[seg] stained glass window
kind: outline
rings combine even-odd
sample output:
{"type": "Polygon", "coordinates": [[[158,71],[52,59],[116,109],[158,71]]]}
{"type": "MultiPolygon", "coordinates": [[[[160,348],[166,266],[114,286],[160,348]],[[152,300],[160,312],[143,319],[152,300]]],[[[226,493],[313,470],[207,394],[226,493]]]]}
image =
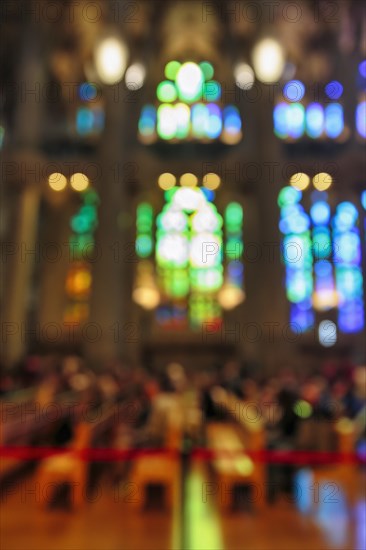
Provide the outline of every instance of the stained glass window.
{"type": "Polygon", "coordinates": [[[79,193],[81,204],[77,212],[72,217],[70,221],[71,234],[69,240],[69,265],[66,277],[65,285],[65,289],[67,297],[67,305],[64,314],[64,321],[80,323],[84,322],[88,319],[89,313],[89,302],[92,285],[92,265],[95,249],[94,233],[98,225],[98,212],[99,198],[97,192],[91,188],[79,193]]]}
{"type": "Polygon", "coordinates": [[[177,186],[175,176],[166,173],[159,177],[158,184],[164,193],[164,203],[154,222],[152,206],[148,203],[140,203],[137,208],[137,225],[136,252],[141,261],[134,295],[135,301],[144,307],[150,308],[149,303],[145,304],[144,299],[153,297],[154,307],[157,307],[156,294],[159,293],[159,305],[156,317],[160,324],[177,326],[188,324],[194,329],[199,329],[203,322],[220,322],[222,308],[230,309],[238,305],[243,301],[244,269],[242,262],[243,250],[243,210],[240,204],[236,202],[228,203],[222,217],[214,203],[215,190],[221,182],[217,174],[208,174],[203,178],[201,187],[197,176],[188,173],[181,176],[177,186]],[[142,288],[150,288],[150,293],[146,295],[142,292],[142,288]],[[140,275],[142,263],[144,274],[140,275]]]}
{"type": "Polygon", "coordinates": [[[279,193],[278,202],[280,213],[279,227],[282,234],[282,257],[286,271],[285,282],[287,299],[290,303],[290,318],[295,330],[306,331],[315,326],[319,315],[330,310],[336,310],[338,330],[343,333],[357,333],[364,329],[364,308],[361,248],[358,211],[355,205],[349,201],[339,203],[333,212],[329,203],[327,190],[331,185],[332,179],[329,174],[321,173],[313,177],[312,182],[314,190],[309,189],[310,178],[305,174],[296,174],[291,178],[289,186],[283,188],[279,193]]]}
{"type": "Polygon", "coordinates": [[[165,68],[165,79],[158,84],[156,91],[157,102],[143,106],[139,122],[139,136],[141,141],[146,144],[153,143],[158,139],[176,142],[189,139],[208,142],[219,139],[227,144],[234,144],[240,142],[242,135],[242,124],[238,109],[232,105],[224,106],[222,102],[222,92],[221,85],[214,78],[214,69],[211,63],[206,61],[199,64],[190,61],[182,63],[175,61],[170,61],[165,68]]]}
{"type": "Polygon", "coordinates": [[[346,137],[343,106],[341,102],[343,93],[343,85],[337,81],[332,81],[316,90],[307,90],[304,84],[298,80],[291,80],[284,85],[282,92],[277,99],[273,114],[274,133],[279,139],[294,142],[306,137],[312,139],[325,139],[336,140],[346,137]],[[321,95],[321,100],[316,97],[321,95]]]}

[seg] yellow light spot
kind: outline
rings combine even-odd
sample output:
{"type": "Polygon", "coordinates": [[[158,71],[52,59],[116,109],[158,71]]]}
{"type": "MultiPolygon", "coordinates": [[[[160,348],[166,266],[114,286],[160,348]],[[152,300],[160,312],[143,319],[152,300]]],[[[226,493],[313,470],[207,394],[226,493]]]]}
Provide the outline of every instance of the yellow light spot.
{"type": "Polygon", "coordinates": [[[89,185],[89,180],[85,174],[80,173],[76,173],[71,176],[70,181],[71,186],[74,190],[79,192],[83,191],[87,189],[89,185]]]}
{"type": "Polygon", "coordinates": [[[82,268],[78,268],[73,270],[68,274],[66,282],[66,290],[70,296],[78,296],[85,295],[89,294],[91,286],[92,280],[91,273],[86,269],[82,268]]]}
{"type": "Polygon", "coordinates": [[[198,183],[198,179],[194,174],[190,173],[185,173],[187,174],[183,174],[180,179],[180,185],[184,187],[195,187],[198,183]]]}
{"type": "Polygon", "coordinates": [[[203,186],[210,190],[214,190],[218,188],[219,187],[221,183],[221,179],[217,174],[213,173],[209,173],[205,175],[203,179],[203,186]]]}
{"type": "Polygon", "coordinates": [[[76,293],[80,293],[84,292],[88,290],[91,284],[91,274],[86,271],[81,271],[75,274],[74,283],[74,288],[76,293]]]}
{"type": "Polygon", "coordinates": [[[352,433],[354,430],[354,425],[352,421],[346,417],[342,417],[337,423],[336,426],[337,430],[341,433],[348,434],[352,433]]]}
{"type": "Polygon", "coordinates": [[[290,179],[290,185],[295,188],[301,191],[305,190],[309,185],[310,183],[310,179],[308,175],[304,173],[295,173],[290,179]]]}
{"type": "Polygon", "coordinates": [[[164,190],[168,190],[174,187],[176,183],[176,178],[173,174],[169,173],[164,173],[159,176],[158,180],[158,184],[160,188],[164,190]]]}
{"type": "Polygon", "coordinates": [[[253,473],[254,469],[254,464],[252,460],[248,457],[244,456],[236,462],[236,468],[238,472],[244,475],[249,475],[253,473]]]}
{"type": "Polygon", "coordinates": [[[243,136],[243,134],[241,130],[239,130],[234,133],[223,130],[223,131],[220,138],[222,142],[229,145],[233,145],[238,144],[241,140],[243,136]]]}
{"type": "Polygon", "coordinates": [[[67,180],[65,176],[63,174],[59,173],[54,173],[49,176],[48,181],[49,187],[53,190],[58,192],[64,190],[67,184],[67,180]]]}
{"type": "Polygon", "coordinates": [[[328,291],[317,292],[317,291],[314,292],[312,298],[313,307],[318,311],[326,311],[331,308],[337,307],[339,300],[339,296],[336,290],[329,289],[328,291]]]}
{"type": "Polygon", "coordinates": [[[320,173],[313,177],[313,184],[316,189],[320,191],[324,191],[326,190],[332,185],[333,181],[332,177],[329,174],[325,173],[320,173]]]}
{"type": "Polygon", "coordinates": [[[228,310],[233,309],[242,303],[245,299],[245,294],[243,290],[233,285],[228,284],[224,284],[224,285],[219,292],[218,296],[218,300],[222,308],[228,310]]]}

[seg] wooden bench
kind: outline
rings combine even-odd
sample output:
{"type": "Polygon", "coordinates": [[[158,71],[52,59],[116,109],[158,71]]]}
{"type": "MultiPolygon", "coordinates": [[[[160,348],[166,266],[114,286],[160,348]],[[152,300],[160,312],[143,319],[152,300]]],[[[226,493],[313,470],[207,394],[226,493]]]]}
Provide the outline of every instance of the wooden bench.
{"type": "MultiPolygon", "coordinates": [[[[334,464],[318,465],[312,467],[312,484],[318,484],[318,487],[328,484],[332,484],[336,493],[340,487],[344,492],[347,498],[352,502],[357,496],[364,497],[364,485],[360,487],[360,481],[357,466],[345,460],[334,464]]],[[[329,423],[329,428],[334,436],[335,446],[334,450],[338,453],[351,456],[355,452],[357,435],[357,428],[354,422],[347,418],[342,418],[334,423],[329,423]]],[[[317,504],[314,498],[313,505],[317,504]]],[[[334,498],[339,498],[335,493],[334,498]]],[[[328,491],[331,492],[332,488],[328,491]]]]}
{"type": "MultiPolygon", "coordinates": [[[[0,447],[13,446],[27,446],[32,445],[35,441],[41,437],[46,437],[54,431],[59,423],[68,412],[70,403],[75,403],[78,398],[76,392],[65,392],[56,396],[51,389],[43,386],[37,389],[33,388],[26,390],[22,390],[8,396],[1,401],[0,406],[1,417],[0,422],[0,447]],[[50,421],[49,411],[47,409],[47,405],[55,405],[58,419],[54,422],[50,421]]],[[[24,459],[20,458],[0,456],[0,479],[20,468],[24,463],[24,459]]]]}
{"type": "Polygon", "coordinates": [[[213,452],[214,456],[211,461],[219,487],[218,494],[221,506],[223,510],[227,510],[231,507],[233,500],[234,488],[245,485],[254,485],[255,489],[255,493],[252,498],[255,505],[258,509],[262,508],[265,502],[263,473],[261,464],[256,464],[254,459],[245,454],[245,448],[239,426],[234,423],[220,423],[212,422],[207,425],[206,430],[206,434],[207,448],[213,452]]]}
{"type": "Polygon", "coordinates": [[[248,410],[250,410],[252,403],[248,403],[237,397],[232,393],[222,388],[216,387],[212,390],[211,394],[214,403],[224,411],[230,419],[240,425],[242,429],[242,437],[244,441],[245,448],[251,451],[262,451],[265,447],[265,430],[262,415],[258,418],[253,417],[251,419],[248,414],[248,410]]]}
{"type": "Polygon", "coordinates": [[[162,449],[162,454],[150,455],[149,454],[138,456],[133,462],[130,474],[130,481],[135,484],[137,491],[137,496],[132,504],[137,508],[141,509],[145,507],[147,502],[148,486],[155,485],[163,486],[165,491],[165,504],[168,508],[172,508],[179,497],[181,479],[181,468],[179,452],[181,448],[182,442],[183,417],[181,404],[176,396],[158,396],[153,405],[152,421],[155,430],[160,430],[164,428],[161,422],[161,416],[165,417],[165,432],[164,443],[162,449]]]}
{"type": "Polygon", "coordinates": [[[49,491],[48,488],[54,489],[61,484],[69,484],[72,488],[72,502],[75,507],[81,506],[84,502],[88,479],[89,465],[88,457],[83,456],[83,451],[87,449],[96,447],[102,441],[107,441],[112,438],[112,433],[115,426],[116,410],[116,405],[107,405],[100,409],[101,413],[96,422],[80,422],[76,424],[73,438],[66,452],[43,460],[39,465],[36,477],[37,481],[40,485],[41,492],[46,498],[41,499],[41,504],[46,507],[50,502],[53,490],[49,491]]]}
{"type": "MultiPolygon", "coordinates": [[[[21,414],[21,407],[31,402],[36,392],[36,388],[27,388],[27,389],[11,392],[1,399],[0,404],[0,447],[3,447],[9,444],[9,435],[14,431],[13,428],[14,424],[19,421],[21,414]]],[[[0,479],[17,469],[17,467],[23,462],[18,458],[12,457],[0,456],[0,479]]]]}
{"type": "MultiPolygon", "coordinates": [[[[266,439],[264,423],[261,414],[257,419],[255,414],[249,414],[252,408],[252,404],[240,399],[232,393],[220,387],[215,387],[212,391],[212,397],[213,401],[227,416],[237,427],[237,433],[242,444],[242,449],[254,454],[259,454],[266,448],[266,439]]],[[[254,469],[250,479],[257,485],[260,496],[258,499],[258,505],[265,505],[266,499],[265,480],[266,482],[265,464],[261,461],[253,458],[254,469]]]]}

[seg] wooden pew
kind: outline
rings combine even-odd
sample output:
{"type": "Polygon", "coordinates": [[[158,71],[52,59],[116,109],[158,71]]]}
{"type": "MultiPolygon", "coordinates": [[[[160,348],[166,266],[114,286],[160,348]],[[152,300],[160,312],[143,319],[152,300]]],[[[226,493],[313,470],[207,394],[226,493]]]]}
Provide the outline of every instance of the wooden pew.
{"type": "MultiPolygon", "coordinates": [[[[0,447],[3,447],[9,444],[10,434],[14,431],[13,428],[14,424],[18,422],[21,416],[21,407],[31,402],[36,393],[36,388],[29,388],[9,393],[0,400],[0,447]]],[[[23,462],[17,458],[1,456],[0,459],[0,479],[12,472],[23,462]]]]}
{"type": "Polygon", "coordinates": [[[230,508],[233,501],[231,497],[235,488],[244,485],[255,485],[255,492],[252,497],[253,502],[258,509],[262,508],[265,502],[263,472],[262,464],[256,464],[255,460],[246,454],[240,427],[234,423],[219,423],[214,422],[207,424],[206,431],[207,448],[214,452],[214,457],[211,462],[219,487],[218,494],[221,506],[224,511],[230,508]]]}
{"type": "MultiPolygon", "coordinates": [[[[215,387],[212,391],[212,398],[217,407],[219,407],[238,428],[237,433],[242,443],[242,449],[257,454],[264,450],[266,446],[266,438],[264,422],[261,415],[257,419],[252,412],[252,406],[236,396],[232,393],[220,387],[215,387]]],[[[258,487],[261,496],[258,500],[258,505],[265,504],[266,496],[265,483],[266,479],[265,464],[261,461],[253,459],[254,470],[251,475],[251,479],[258,487]]]]}
{"type": "Polygon", "coordinates": [[[241,429],[241,436],[243,440],[245,448],[251,451],[262,451],[265,447],[265,429],[262,417],[256,418],[255,417],[249,418],[248,410],[251,410],[251,403],[247,403],[243,400],[238,398],[232,393],[220,387],[216,387],[211,391],[212,398],[217,407],[224,411],[230,419],[240,425],[241,429]]]}
{"type": "Polygon", "coordinates": [[[165,493],[165,505],[171,509],[179,497],[181,478],[181,467],[179,454],[182,443],[183,419],[183,409],[178,397],[174,396],[158,396],[153,404],[153,410],[151,423],[154,430],[161,431],[164,427],[161,421],[162,415],[165,419],[165,433],[164,442],[162,450],[167,454],[147,455],[142,455],[137,457],[133,462],[130,474],[130,481],[134,484],[137,489],[137,495],[133,503],[136,508],[141,509],[145,507],[147,500],[147,489],[149,485],[159,485],[164,487],[165,493]]]}
{"type": "MultiPolygon", "coordinates": [[[[10,394],[1,400],[0,407],[1,418],[0,419],[0,446],[28,446],[33,444],[38,438],[46,436],[56,429],[57,425],[67,413],[70,403],[75,403],[79,396],[74,392],[67,392],[57,395],[54,394],[53,389],[42,385],[40,388],[31,388],[10,394]],[[47,405],[55,405],[57,414],[57,420],[51,423],[47,405]]],[[[2,456],[0,459],[0,479],[15,471],[24,464],[24,460],[20,458],[2,456]]]]}
{"type": "Polygon", "coordinates": [[[112,433],[115,426],[116,410],[117,405],[107,405],[100,408],[101,413],[95,422],[87,422],[83,421],[76,424],[73,438],[68,448],[67,452],[45,459],[40,464],[36,476],[37,481],[40,485],[42,495],[47,495],[47,498],[41,499],[41,504],[46,507],[52,497],[49,493],[48,488],[55,488],[61,484],[70,484],[72,488],[72,502],[75,507],[79,507],[83,504],[88,481],[89,463],[87,457],[83,457],[83,450],[96,447],[101,442],[108,442],[112,437],[112,433]]]}
{"type": "MultiPolygon", "coordinates": [[[[360,486],[360,476],[357,466],[346,461],[343,462],[324,465],[317,465],[312,467],[312,483],[319,485],[332,484],[336,491],[341,488],[351,503],[357,496],[364,497],[364,487],[360,486]]],[[[344,417],[333,423],[329,423],[329,428],[334,438],[335,445],[333,450],[345,455],[351,455],[355,452],[357,436],[357,427],[354,421],[344,417]]],[[[312,504],[316,505],[315,498],[312,504]]]]}

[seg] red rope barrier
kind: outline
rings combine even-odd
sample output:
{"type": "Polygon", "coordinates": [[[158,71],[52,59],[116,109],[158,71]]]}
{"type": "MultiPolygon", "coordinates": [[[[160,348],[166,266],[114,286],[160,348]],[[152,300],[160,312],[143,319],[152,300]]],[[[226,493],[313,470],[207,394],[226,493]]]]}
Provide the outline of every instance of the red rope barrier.
{"type": "MultiPolygon", "coordinates": [[[[191,458],[204,461],[208,461],[220,458],[239,458],[243,456],[249,457],[255,462],[270,464],[291,464],[295,465],[328,464],[366,464],[366,454],[316,451],[270,450],[253,451],[241,450],[236,451],[222,450],[214,450],[202,448],[195,448],[190,453],[191,458]]],[[[56,456],[60,456],[71,453],[87,461],[99,461],[114,462],[133,459],[143,456],[161,456],[178,459],[181,455],[178,450],[159,448],[139,449],[135,448],[131,449],[96,448],[77,449],[60,447],[0,446],[0,457],[11,458],[16,458],[24,460],[38,460],[56,456]]]]}

